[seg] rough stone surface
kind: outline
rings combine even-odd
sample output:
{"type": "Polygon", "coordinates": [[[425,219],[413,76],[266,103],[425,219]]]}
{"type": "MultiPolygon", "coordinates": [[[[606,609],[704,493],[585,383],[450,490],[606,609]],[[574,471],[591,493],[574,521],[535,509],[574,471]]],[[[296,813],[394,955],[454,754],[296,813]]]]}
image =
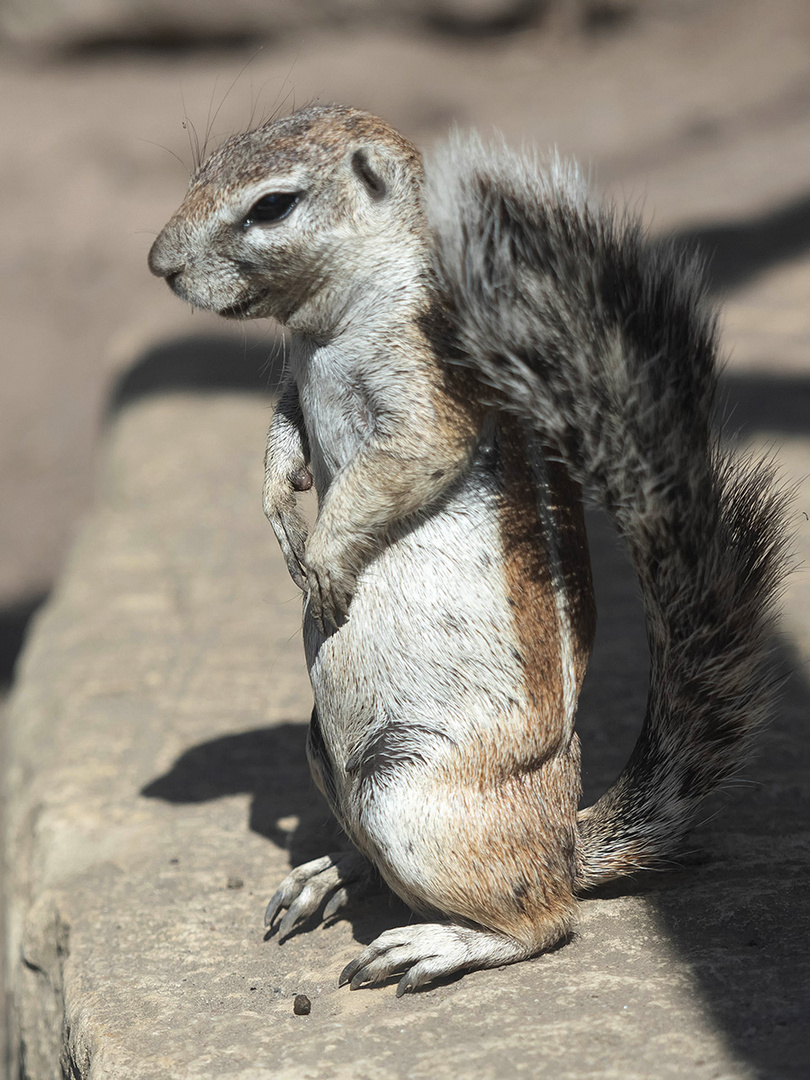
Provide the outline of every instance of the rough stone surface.
{"type": "MultiPolygon", "coordinates": [[[[803,779],[810,761],[806,716],[807,688],[795,659],[783,708],[745,791],[734,793],[723,815],[698,829],[679,869],[622,886],[583,903],[579,932],[571,943],[530,963],[467,976],[400,1001],[386,988],[353,992],[336,987],[337,974],[363,943],[408,915],[381,894],[351,913],[351,919],[295,936],[282,946],[262,939],[262,906],[290,864],[334,848],[339,839],[307,777],[303,746],[309,699],[298,632],[300,605],[259,509],[260,456],[269,403],[257,395],[223,392],[152,395],[125,406],[111,428],[98,506],[86,522],[59,588],[38,620],[23,662],[9,717],[9,965],[14,998],[13,1043],[25,1078],[281,1078],[502,1077],[797,1077],[807,1074],[809,802],[803,779]],[[311,1015],[294,1015],[297,994],[310,997],[311,1015]]],[[[598,521],[594,545],[603,612],[600,644],[583,703],[581,722],[589,793],[600,790],[626,755],[643,706],[644,640],[631,575],[598,521]]],[[[805,649],[809,637],[805,579],[791,597],[786,630],[805,649]]],[[[807,437],[784,444],[787,471],[806,469],[807,437]]],[[[794,646],[785,641],[780,662],[790,663],[794,646]]],[[[803,524],[802,548],[810,549],[810,526],[803,524]]]]}

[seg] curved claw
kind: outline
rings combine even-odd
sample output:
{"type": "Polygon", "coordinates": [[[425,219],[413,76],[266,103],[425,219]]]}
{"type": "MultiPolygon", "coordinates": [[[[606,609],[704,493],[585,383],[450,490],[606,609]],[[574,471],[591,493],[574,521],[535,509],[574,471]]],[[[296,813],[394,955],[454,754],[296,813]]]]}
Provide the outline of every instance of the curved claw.
{"type": "Polygon", "coordinates": [[[349,905],[351,898],[351,890],[345,886],[335,891],[325,906],[322,917],[324,922],[330,920],[339,912],[349,905]]]}
{"type": "Polygon", "coordinates": [[[305,561],[304,567],[309,593],[309,610],[321,633],[328,634],[331,628],[339,628],[346,620],[356,584],[354,575],[331,566],[328,570],[314,560],[310,553],[305,561]]]}
{"type": "Polygon", "coordinates": [[[300,918],[303,918],[306,913],[299,911],[294,903],[285,913],[278,924],[277,940],[280,944],[291,934],[300,918]]]}
{"type": "Polygon", "coordinates": [[[310,881],[304,887],[299,894],[292,902],[279,923],[277,938],[279,942],[287,938],[298,923],[315,913],[323,901],[324,892],[322,887],[317,887],[314,882],[310,881]]]}
{"type": "Polygon", "coordinates": [[[304,558],[307,531],[305,522],[297,512],[284,512],[279,510],[272,513],[270,520],[283,554],[290,575],[295,584],[304,592],[307,588],[307,582],[304,558]]]}
{"type": "Polygon", "coordinates": [[[294,869],[281,884],[270,900],[265,911],[265,927],[272,928],[281,910],[287,909],[278,925],[278,940],[282,941],[290,935],[298,923],[315,914],[321,905],[326,902],[323,918],[330,918],[353,898],[367,882],[372,868],[362,856],[354,852],[340,852],[317,859],[294,869]]]}
{"type": "Polygon", "coordinates": [[[369,946],[353,961],[344,968],[339,979],[339,986],[349,984],[353,991],[364,985],[376,985],[413,964],[400,981],[397,991],[397,996],[401,996],[408,989],[413,989],[431,976],[427,975],[419,980],[417,969],[421,966],[427,970],[427,961],[438,959],[435,955],[420,955],[406,940],[380,947],[376,942],[369,946]]]}
{"type": "Polygon", "coordinates": [[[440,974],[449,974],[449,972],[433,972],[429,961],[435,961],[437,957],[428,957],[411,967],[403,976],[398,983],[395,997],[400,998],[410,991],[418,989],[431,981],[440,974]]]}
{"type": "Polygon", "coordinates": [[[318,628],[322,634],[327,635],[338,626],[338,619],[332,599],[323,576],[315,573],[310,566],[306,569],[309,594],[309,610],[318,628]]]}
{"type": "Polygon", "coordinates": [[[356,958],[344,967],[339,976],[338,981],[338,986],[341,987],[353,981],[354,977],[357,973],[363,967],[365,954],[369,950],[365,950],[360,956],[356,958]]]}
{"type": "Polygon", "coordinates": [[[270,927],[282,908],[288,908],[299,896],[309,881],[336,865],[337,856],[328,855],[295,868],[283,881],[269,902],[265,911],[265,926],[270,927]]]}
{"type": "Polygon", "coordinates": [[[264,924],[266,928],[271,928],[276,917],[284,905],[283,891],[280,887],[273,895],[266,908],[264,918],[264,924]]]}

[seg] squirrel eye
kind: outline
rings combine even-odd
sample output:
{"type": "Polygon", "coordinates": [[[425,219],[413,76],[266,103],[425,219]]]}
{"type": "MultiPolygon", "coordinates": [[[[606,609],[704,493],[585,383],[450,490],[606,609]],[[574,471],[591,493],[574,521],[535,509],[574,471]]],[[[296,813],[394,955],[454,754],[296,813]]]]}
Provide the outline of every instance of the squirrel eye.
{"type": "Polygon", "coordinates": [[[270,223],[282,220],[290,213],[300,198],[301,192],[281,192],[267,194],[257,201],[243,220],[243,226],[248,227],[254,224],[270,223]]]}

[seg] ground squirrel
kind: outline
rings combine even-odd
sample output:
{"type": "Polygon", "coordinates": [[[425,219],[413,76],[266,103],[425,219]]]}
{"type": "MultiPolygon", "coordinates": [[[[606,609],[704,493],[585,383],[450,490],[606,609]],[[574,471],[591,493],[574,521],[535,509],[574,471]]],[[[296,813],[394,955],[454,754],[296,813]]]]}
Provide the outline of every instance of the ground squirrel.
{"type": "Polygon", "coordinates": [[[264,503],[294,580],[305,593],[304,639],[315,702],[307,745],[313,775],[355,848],[294,869],[267,906],[270,925],[282,910],[280,937],[306,916],[335,914],[375,867],[395,893],[427,920],[383,933],[341,974],[354,988],[402,973],[398,994],[462,969],[513,963],[555,945],[572,930],[579,891],[657,862],[675,848],[701,799],[739,766],[749,736],[765,715],[771,681],[766,664],[774,598],[784,567],[784,502],[766,465],[736,463],[720,450],[710,425],[716,381],[716,334],[697,266],[670,247],[645,241],[638,224],[591,202],[574,168],[456,137],[427,160],[387,123],[352,108],[310,107],[227,140],[193,175],[188,195],[150,250],[150,268],[188,302],[232,318],[275,317],[291,331],[286,380],[268,438],[264,503]],[[642,733],[625,771],[597,804],[579,812],[579,749],[573,721],[596,621],[579,485],[585,485],[608,511],[630,550],[644,595],[651,649],[650,698],[642,733]],[[309,538],[295,495],[314,484],[320,502],[317,521],[309,538]]]}

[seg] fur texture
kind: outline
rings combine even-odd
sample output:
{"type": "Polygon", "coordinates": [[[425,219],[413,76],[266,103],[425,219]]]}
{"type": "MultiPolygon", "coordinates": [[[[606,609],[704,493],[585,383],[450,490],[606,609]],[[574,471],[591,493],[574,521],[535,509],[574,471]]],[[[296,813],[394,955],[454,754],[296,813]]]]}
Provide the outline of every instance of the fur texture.
{"type": "Polygon", "coordinates": [[[712,425],[717,377],[717,335],[699,261],[670,245],[646,241],[639,222],[590,203],[577,171],[556,161],[542,171],[533,157],[457,139],[445,146],[427,172],[427,207],[434,230],[434,272],[456,343],[456,358],[471,365],[501,407],[532,428],[608,511],[630,550],[643,592],[651,650],[651,677],[645,725],[626,769],[606,794],[579,816],[579,885],[586,887],[655,863],[675,850],[701,799],[739,769],[751,738],[767,715],[774,687],[768,664],[775,600],[785,569],[785,495],[776,486],[771,462],[741,463],[722,451],[712,425]]]}
{"type": "Polygon", "coordinates": [[[716,375],[714,330],[694,267],[671,251],[647,245],[638,227],[590,205],[575,172],[457,139],[423,168],[419,152],[383,121],[344,107],[313,107],[227,141],[194,176],[184,202],[153,245],[149,266],[184,299],[232,318],[275,316],[292,330],[286,383],[268,438],[264,503],[292,577],[305,592],[304,639],[315,702],[307,747],[314,776],[359,854],[336,854],[294,870],[268,904],[267,919],[284,937],[304,918],[335,913],[352,900],[373,867],[426,922],[389,931],[362,952],[341,976],[354,987],[403,972],[399,993],[460,969],[515,962],[559,942],[574,926],[577,890],[660,859],[673,848],[700,799],[734,770],[768,703],[767,646],[773,599],[782,568],[782,504],[764,467],[743,468],[720,456],[710,425],[716,375]],[[579,749],[572,725],[593,635],[594,610],[579,484],[591,488],[613,516],[633,555],[647,606],[653,657],[649,710],[642,735],[625,773],[601,800],[578,816],[579,749]],[[320,512],[309,538],[295,495],[315,483],[320,512]]]}

